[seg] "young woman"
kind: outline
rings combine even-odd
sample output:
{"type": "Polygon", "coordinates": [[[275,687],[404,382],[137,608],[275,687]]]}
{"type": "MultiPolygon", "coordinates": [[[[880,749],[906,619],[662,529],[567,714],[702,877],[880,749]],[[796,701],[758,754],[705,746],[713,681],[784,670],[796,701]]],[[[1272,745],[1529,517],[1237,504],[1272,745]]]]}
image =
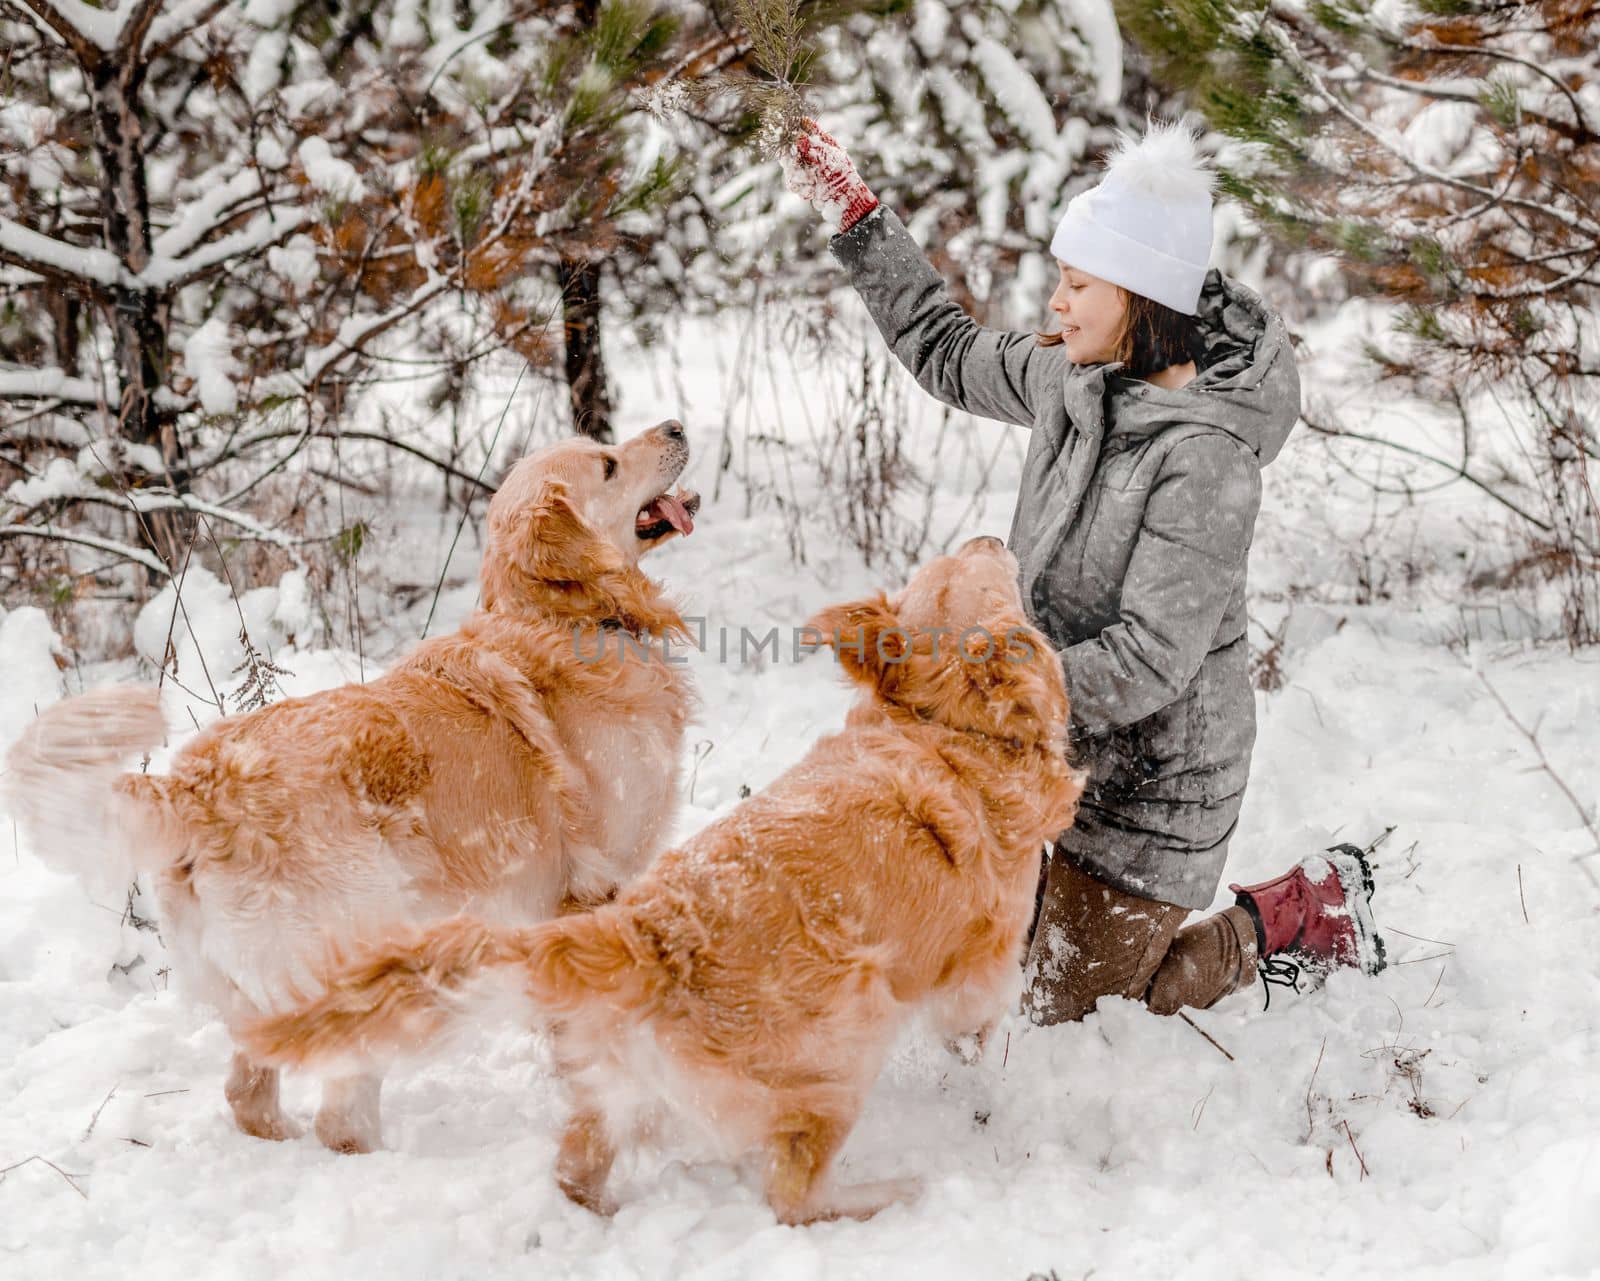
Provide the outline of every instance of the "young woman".
{"type": "Polygon", "coordinates": [[[1340,845],[1259,886],[1232,886],[1237,905],[1186,926],[1185,917],[1213,900],[1245,789],[1255,732],[1245,605],[1245,569],[1261,494],[1260,469],[1278,453],[1299,414],[1299,381],[1284,323],[1254,293],[1209,268],[1213,180],[1187,127],[1155,124],[1141,141],[1121,140],[1099,184],[1071,199],[1050,244],[1061,277],[1049,304],[1062,323],[1051,335],[982,328],[957,306],[901,221],[873,196],[839,143],[809,122],[782,159],[788,186],[839,228],[830,246],[894,354],[929,393],[957,409],[1033,428],[1009,542],[1021,565],[1021,589],[1036,623],[1060,648],[1072,704],[1073,752],[1091,774],[1075,824],[1055,841],[1027,963],[1026,1009],[1037,1023],[1081,1019],[1107,993],[1143,1000],[1158,1013],[1207,1006],[1253,981],[1259,960],[1284,952],[1321,971],[1339,964],[1381,969],[1384,951],[1370,916],[1371,874],[1362,851],[1340,845]]]}

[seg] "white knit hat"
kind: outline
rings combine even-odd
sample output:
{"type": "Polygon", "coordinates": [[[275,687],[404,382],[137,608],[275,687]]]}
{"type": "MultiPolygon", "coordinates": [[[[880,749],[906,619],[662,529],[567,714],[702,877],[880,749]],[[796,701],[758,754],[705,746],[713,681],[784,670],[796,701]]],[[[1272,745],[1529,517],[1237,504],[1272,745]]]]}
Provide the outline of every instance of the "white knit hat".
{"type": "Polygon", "coordinates": [[[1050,244],[1051,253],[1062,262],[1188,315],[1196,314],[1212,246],[1212,192],[1215,176],[1198,155],[1196,136],[1182,123],[1151,122],[1143,139],[1136,140],[1123,133],[1109,157],[1105,175],[1097,186],[1077,194],[1068,204],[1050,244]]]}

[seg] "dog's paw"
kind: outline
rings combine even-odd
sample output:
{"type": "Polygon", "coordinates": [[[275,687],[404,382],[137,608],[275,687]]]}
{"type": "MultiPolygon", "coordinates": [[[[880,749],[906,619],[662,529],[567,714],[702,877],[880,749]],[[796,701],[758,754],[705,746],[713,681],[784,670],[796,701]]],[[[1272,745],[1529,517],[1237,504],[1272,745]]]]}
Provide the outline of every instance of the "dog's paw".
{"type": "Polygon", "coordinates": [[[603,1191],[573,1180],[558,1179],[558,1183],[565,1196],[575,1204],[601,1217],[609,1218],[614,1216],[618,1208],[617,1202],[603,1191]]]}
{"type": "Polygon", "coordinates": [[[236,1123],[241,1132],[252,1137],[272,1141],[286,1141],[302,1137],[304,1128],[291,1121],[281,1113],[267,1115],[236,1116],[236,1123]]]}
{"type": "Polygon", "coordinates": [[[989,1037],[989,1028],[984,1028],[946,1039],[945,1044],[946,1049],[966,1066],[974,1066],[982,1059],[989,1037]]]}
{"type": "Polygon", "coordinates": [[[893,1206],[915,1201],[923,1191],[922,1179],[914,1177],[903,1177],[845,1186],[833,1186],[816,1202],[807,1207],[794,1222],[805,1223],[836,1220],[845,1218],[864,1221],[893,1206]]]}
{"type": "Polygon", "coordinates": [[[334,1152],[346,1155],[368,1154],[380,1150],[381,1142],[376,1134],[363,1127],[344,1124],[319,1116],[314,1127],[317,1137],[325,1147],[334,1152]]]}

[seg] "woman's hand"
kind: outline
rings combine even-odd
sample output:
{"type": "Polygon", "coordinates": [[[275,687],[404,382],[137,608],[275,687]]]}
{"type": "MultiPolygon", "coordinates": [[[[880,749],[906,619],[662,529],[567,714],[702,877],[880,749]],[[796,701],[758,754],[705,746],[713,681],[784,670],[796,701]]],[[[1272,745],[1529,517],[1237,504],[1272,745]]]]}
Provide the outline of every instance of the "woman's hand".
{"type": "Polygon", "coordinates": [[[876,208],[879,202],[859,175],[842,145],[808,118],[802,121],[802,131],[780,157],[787,188],[790,192],[810,202],[830,225],[837,226],[841,234],[876,208]]]}

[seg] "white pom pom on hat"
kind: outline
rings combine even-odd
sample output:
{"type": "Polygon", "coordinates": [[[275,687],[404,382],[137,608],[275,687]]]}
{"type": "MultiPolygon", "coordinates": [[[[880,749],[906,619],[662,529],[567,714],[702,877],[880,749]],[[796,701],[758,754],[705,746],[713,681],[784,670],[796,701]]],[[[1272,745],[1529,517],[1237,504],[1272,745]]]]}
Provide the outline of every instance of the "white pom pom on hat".
{"type": "Polygon", "coordinates": [[[1059,261],[1188,315],[1195,315],[1212,248],[1212,194],[1216,176],[1199,155],[1196,135],[1187,124],[1151,121],[1141,140],[1122,133],[1109,156],[1102,182],[1071,199],[1051,240],[1050,251],[1059,261]]]}

